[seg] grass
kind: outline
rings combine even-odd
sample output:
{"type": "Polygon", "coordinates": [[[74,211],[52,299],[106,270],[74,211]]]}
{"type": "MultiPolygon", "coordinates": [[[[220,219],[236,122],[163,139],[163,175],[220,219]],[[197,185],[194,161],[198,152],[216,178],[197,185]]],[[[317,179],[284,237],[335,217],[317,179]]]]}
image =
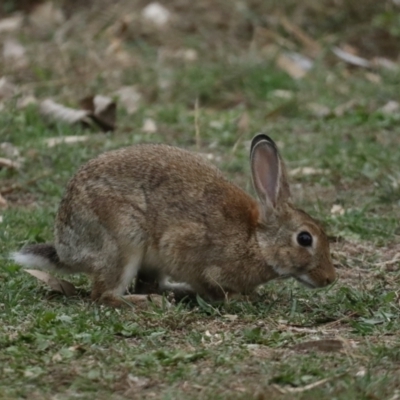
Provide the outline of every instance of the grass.
{"type": "MultiPolygon", "coordinates": [[[[172,60],[157,64],[157,51],[151,42],[127,40],[127,47],[138,60],[136,68],[119,68],[118,78],[104,72],[117,67],[107,64],[96,69],[89,59],[80,58],[85,51],[76,40],[68,65],[60,66],[58,59],[46,60],[39,56],[32,71],[34,86],[20,72],[7,71],[22,88],[29,87],[40,100],[50,95],[65,104],[76,105],[83,92],[111,93],[124,84],[135,84],[144,97],[137,112],[129,116],[121,106],[118,110],[118,129],[113,133],[93,135],[85,144],[46,146],[44,138],[96,133],[81,127],[47,123],[40,115],[36,104],[20,110],[12,101],[0,115],[0,142],[11,142],[25,159],[19,171],[0,170],[0,191],[17,183],[21,188],[4,195],[10,207],[0,211],[0,321],[0,398],[15,399],[129,399],[398,399],[400,383],[399,254],[400,187],[399,114],[384,114],[378,109],[390,100],[397,100],[400,81],[395,73],[379,72],[382,80],[379,85],[366,79],[365,71],[351,70],[340,64],[328,68],[322,62],[304,79],[296,81],[278,69],[272,61],[261,60],[227,46],[225,53],[219,48],[209,54],[196,35],[188,35],[182,42],[196,48],[200,57],[193,64],[172,60]],[[66,183],[80,164],[103,151],[141,142],[164,142],[211,154],[215,163],[234,181],[251,192],[247,144],[254,132],[264,131],[276,140],[290,169],[311,167],[321,173],[292,176],[292,188],[296,203],[323,222],[332,238],[332,251],[340,279],[330,288],[311,291],[291,281],[272,281],[249,298],[243,298],[221,305],[210,305],[201,300],[164,309],[151,304],[147,310],[130,309],[116,310],[93,304],[88,300],[89,282],[82,275],[71,279],[80,290],[76,297],[66,298],[44,287],[7,259],[7,255],[25,243],[51,241],[53,220],[66,183]],[[332,109],[353,99],[356,105],[340,116],[315,117],[307,104],[319,103],[332,109]],[[157,122],[157,133],[148,134],[140,130],[146,117],[157,122]],[[194,105],[197,98],[200,105],[198,112],[200,147],[196,146],[194,105]],[[90,75],[67,73],[68,84],[57,82],[67,70],[78,71],[77,67],[91,71],[90,75]],[[161,90],[158,83],[160,76],[168,76],[169,86],[161,90]],[[291,91],[291,99],[276,96],[276,90],[291,91]],[[331,213],[332,205],[341,205],[344,215],[331,213]],[[243,128],[239,123],[245,113],[249,119],[243,128]],[[339,345],[330,349],[330,340],[339,345]],[[48,79],[55,80],[53,85],[46,85],[48,79]]],[[[53,46],[53,42],[30,37],[22,31],[23,42],[34,48],[53,46]]],[[[93,51],[105,52],[101,38],[93,43],[93,51]]]]}

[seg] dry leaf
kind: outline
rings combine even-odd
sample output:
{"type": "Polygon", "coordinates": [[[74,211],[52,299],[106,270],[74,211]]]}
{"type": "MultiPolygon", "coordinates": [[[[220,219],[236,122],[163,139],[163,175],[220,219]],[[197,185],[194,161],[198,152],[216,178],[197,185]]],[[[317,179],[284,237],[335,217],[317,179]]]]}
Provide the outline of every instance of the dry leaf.
{"type": "Polygon", "coordinates": [[[3,168],[13,169],[16,170],[20,168],[21,166],[19,162],[13,161],[9,159],[0,157],[0,169],[3,168]]]}
{"type": "Polygon", "coordinates": [[[276,97],[289,100],[293,98],[294,97],[294,93],[292,91],[286,90],[278,89],[272,91],[271,94],[276,97]]]}
{"type": "Polygon", "coordinates": [[[366,72],[365,75],[366,79],[373,83],[380,84],[382,81],[381,76],[377,74],[370,72],[366,72]]]}
{"type": "Polygon", "coordinates": [[[334,47],[332,50],[335,55],[342,60],[352,65],[360,67],[367,68],[371,67],[371,63],[367,60],[358,56],[355,55],[338,47],[334,47]]]}
{"type": "Polygon", "coordinates": [[[23,271],[25,271],[47,285],[53,290],[63,294],[68,297],[76,295],[76,290],[73,284],[69,282],[62,279],[59,279],[43,271],[38,270],[26,269],[23,271]]]}
{"type": "Polygon", "coordinates": [[[400,104],[396,101],[391,100],[378,110],[385,114],[389,115],[398,112],[400,108],[400,104]]]}
{"type": "Polygon", "coordinates": [[[1,19],[0,22],[0,34],[3,33],[8,33],[17,31],[21,27],[23,20],[22,14],[18,14],[11,17],[1,19]]]}
{"type": "Polygon", "coordinates": [[[35,104],[38,102],[35,96],[31,95],[27,95],[18,99],[17,104],[17,108],[19,109],[23,109],[30,105],[35,104]]]}
{"type": "Polygon", "coordinates": [[[53,100],[48,99],[43,101],[40,105],[40,111],[42,115],[56,121],[63,122],[70,124],[74,124],[80,122],[90,123],[89,116],[90,112],[86,110],[79,110],[66,107],[53,101],[53,100]]]}
{"type": "Polygon", "coordinates": [[[380,67],[393,71],[397,71],[399,68],[399,64],[396,63],[389,59],[381,57],[375,57],[374,59],[373,57],[372,64],[376,67],[380,67]]]}
{"type": "Polygon", "coordinates": [[[133,86],[126,86],[121,88],[113,93],[118,97],[119,102],[126,110],[128,114],[133,114],[138,110],[139,106],[142,96],[140,92],[133,86]]]}
{"type": "Polygon", "coordinates": [[[234,321],[237,320],[238,316],[236,315],[225,314],[225,315],[222,316],[230,321],[234,321]]]}
{"type": "Polygon", "coordinates": [[[321,104],[315,103],[311,103],[307,104],[307,106],[308,110],[312,113],[312,115],[319,118],[323,118],[327,117],[331,115],[331,111],[330,108],[321,104]]]}
{"type": "Polygon", "coordinates": [[[318,175],[322,175],[328,173],[329,171],[325,169],[316,169],[312,167],[300,167],[290,170],[289,175],[292,176],[303,176],[318,175]]]}
{"type": "Polygon", "coordinates": [[[304,350],[329,352],[342,350],[344,346],[343,345],[343,341],[335,339],[323,339],[319,340],[314,340],[301,343],[292,346],[292,350],[298,350],[302,351],[304,350]]]}
{"type": "Polygon", "coordinates": [[[93,120],[103,131],[109,131],[115,129],[116,111],[116,103],[109,98],[104,96],[91,96],[81,100],[81,106],[84,110],[80,110],[66,107],[49,99],[43,101],[40,105],[41,114],[46,117],[53,120],[70,124],[82,123],[90,125],[93,120]]]}
{"type": "Polygon", "coordinates": [[[165,26],[169,22],[171,18],[171,14],[169,10],[158,2],[154,2],[147,5],[142,11],[142,17],[149,22],[161,28],[165,26]]]}
{"type": "Polygon", "coordinates": [[[310,69],[312,68],[313,64],[311,60],[304,56],[297,53],[287,53],[279,55],[277,59],[277,63],[278,67],[288,73],[292,78],[297,79],[303,78],[310,69]]]}
{"type": "Polygon", "coordinates": [[[25,49],[16,39],[10,38],[5,41],[3,47],[3,57],[6,62],[14,68],[23,68],[27,66],[28,62],[25,49]]]}
{"type": "Polygon", "coordinates": [[[44,140],[44,143],[50,148],[54,147],[60,144],[69,144],[80,143],[88,140],[88,139],[93,136],[81,135],[83,136],[68,136],[60,137],[48,138],[44,140]]]}
{"type": "Polygon", "coordinates": [[[157,128],[156,124],[154,120],[150,118],[146,118],[144,122],[142,127],[142,131],[146,133],[155,133],[157,132],[157,128]]]}
{"type": "Polygon", "coordinates": [[[89,96],[85,98],[80,101],[81,108],[89,112],[88,116],[96,122],[103,131],[111,131],[115,129],[116,117],[116,103],[110,98],[105,96],[99,95],[94,96],[89,96]]]}
{"type": "Polygon", "coordinates": [[[331,209],[330,211],[332,215],[344,215],[345,211],[345,209],[341,206],[342,205],[334,204],[331,209]]]}

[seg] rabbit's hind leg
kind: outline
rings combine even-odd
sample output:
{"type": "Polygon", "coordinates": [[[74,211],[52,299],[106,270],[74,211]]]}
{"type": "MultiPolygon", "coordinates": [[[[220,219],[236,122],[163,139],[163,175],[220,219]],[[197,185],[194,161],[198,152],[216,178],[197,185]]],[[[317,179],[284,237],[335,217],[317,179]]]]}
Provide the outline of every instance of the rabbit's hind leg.
{"type": "Polygon", "coordinates": [[[96,268],[96,273],[93,274],[93,284],[91,296],[92,300],[114,307],[119,307],[129,303],[141,305],[148,299],[148,295],[128,295],[124,296],[124,293],[138,273],[143,256],[143,249],[140,247],[136,247],[124,261],[120,259],[114,263],[116,265],[108,265],[107,268],[96,268]]]}

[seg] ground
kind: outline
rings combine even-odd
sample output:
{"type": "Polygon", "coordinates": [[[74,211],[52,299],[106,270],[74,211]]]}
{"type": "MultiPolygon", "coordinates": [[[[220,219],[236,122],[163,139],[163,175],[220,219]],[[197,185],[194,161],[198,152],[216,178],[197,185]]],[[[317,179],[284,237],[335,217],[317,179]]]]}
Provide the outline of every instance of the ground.
{"type": "MultiPolygon", "coordinates": [[[[400,371],[400,271],[400,143],[398,13],[395,2],[366,2],[362,11],[353,8],[350,2],[306,1],[302,7],[288,1],[285,6],[290,25],[284,23],[280,4],[268,7],[259,1],[244,3],[176,0],[164,3],[172,17],[164,28],[145,21],[141,13],[148,2],[112,2],[67,8],[61,2],[44,12],[27,9],[23,26],[14,31],[0,33],[0,40],[18,40],[25,51],[0,59],[3,74],[12,86],[13,97],[3,95],[0,117],[0,156],[21,163],[19,168],[0,168],[0,191],[4,204],[0,210],[0,398],[67,399],[400,399],[400,371]],[[65,185],[79,165],[103,151],[141,142],[164,142],[204,153],[231,179],[252,194],[248,160],[248,142],[256,132],[267,132],[277,143],[289,169],[295,203],[323,222],[329,235],[338,279],[331,287],[312,291],[292,281],[272,281],[249,298],[240,298],[221,305],[209,305],[202,300],[165,307],[150,304],[148,309],[112,309],[89,302],[90,285],[85,276],[67,278],[79,289],[76,296],[66,297],[43,285],[8,259],[8,254],[26,243],[51,241],[54,216],[65,185]],[[41,115],[39,103],[47,98],[77,109],[81,98],[90,95],[108,95],[117,99],[116,130],[104,133],[99,127],[50,121],[41,115]],[[365,68],[348,64],[331,53],[332,46],[340,46],[372,63],[365,68]],[[307,73],[295,62],[291,71],[279,57],[286,51],[307,55],[313,66],[307,73]],[[85,142],[49,146],[45,139],[84,135],[85,142]],[[128,86],[136,92],[130,112],[117,91],[128,86]],[[377,58],[386,60],[391,68],[380,67],[377,58]]],[[[9,1],[2,13],[12,12],[18,3],[9,1]]]]}

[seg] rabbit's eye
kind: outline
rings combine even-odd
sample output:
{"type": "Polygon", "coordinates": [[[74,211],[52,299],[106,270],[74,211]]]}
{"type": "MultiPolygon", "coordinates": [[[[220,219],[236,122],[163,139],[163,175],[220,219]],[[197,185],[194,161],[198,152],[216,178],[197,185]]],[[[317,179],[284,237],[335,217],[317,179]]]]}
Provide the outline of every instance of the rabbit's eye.
{"type": "Polygon", "coordinates": [[[301,232],[300,232],[297,237],[297,241],[299,245],[304,247],[308,247],[312,245],[312,237],[310,233],[305,231],[301,232]]]}

